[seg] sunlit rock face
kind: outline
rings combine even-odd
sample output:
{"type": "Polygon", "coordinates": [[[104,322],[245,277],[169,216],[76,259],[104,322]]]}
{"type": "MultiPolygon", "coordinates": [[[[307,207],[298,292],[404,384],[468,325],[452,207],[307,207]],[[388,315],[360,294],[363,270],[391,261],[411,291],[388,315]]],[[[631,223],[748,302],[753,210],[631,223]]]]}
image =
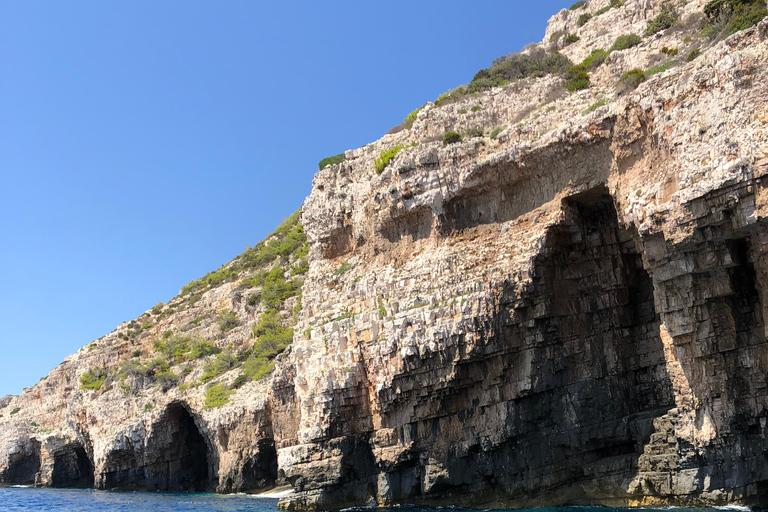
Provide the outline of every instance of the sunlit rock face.
{"type": "MultiPolygon", "coordinates": [[[[372,504],[420,503],[515,507],[573,504],[638,505],[693,505],[739,503],[768,507],[768,351],[765,324],[768,283],[768,190],[768,20],[720,41],[700,35],[705,1],[678,4],[675,26],[641,38],[639,45],[610,53],[605,63],[589,71],[590,88],[568,94],[559,75],[527,78],[474,95],[424,105],[409,128],[402,127],[318,172],[300,217],[310,250],[302,295],[281,303],[278,319],[295,330],[291,347],[269,362],[275,373],[258,381],[240,379],[237,354],[254,348],[267,289],[255,272],[230,276],[242,258],[223,266],[202,293],[177,296],[158,313],[141,315],[148,332],[129,336],[130,323],[74,355],[21,396],[0,399],[0,483],[115,489],[252,492],[288,483],[296,491],[281,501],[283,509],[317,509],[372,504]],[[117,368],[151,348],[167,331],[190,333],[234,352],[231,365],[212,381],[233,393],[223,405],[207,403],[204,374],[213,355],[170,366],[182,376],[176,386],[147,385],[139,371],[120,381],[114,371],[97,392],[79,388],[80,377],[93,367],[117,368]],[[633,69],[647,70],[646,80],[633,90],[622,77],[633,69]],[[377,174],[375,161],[397,145],[404,148],[377,174]],[[227,331],[216,319],[231,310],[241,323],[227,331]],[[443,142],[448,130],[465,134],[461,142],[443,142]]],[[[526,52],[558,50],[576,63],[625,34],[641,34],[665,6],[658,0],[629,0],[608,10],[609,0],[593,0],[584,7],[552,16],[544,41],[526,52]]],[[[270,264],[290,275],[305,264],[293,253],[270,264]]]]}

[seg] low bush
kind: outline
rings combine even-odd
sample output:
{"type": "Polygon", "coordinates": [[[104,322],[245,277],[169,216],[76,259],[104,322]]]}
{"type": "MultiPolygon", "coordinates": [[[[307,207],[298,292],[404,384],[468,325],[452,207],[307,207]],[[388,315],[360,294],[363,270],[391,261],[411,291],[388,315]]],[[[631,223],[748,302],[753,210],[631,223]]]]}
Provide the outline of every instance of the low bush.
{"type": "Polygon", "coordinates": [[[590,70],[597,68],[605,62],[609,56],[609,52],[605,50],[601,49],[595,49],[582,61],[581,65],[590,70]]]}
{"type": "Polygon", "coordinates": [[[233,393],[233,391],[229,389],[221,383],[215,383],[208,387],[206,391],[204,409],[209,409],[219,407],[229,402],[230,397],[233,393]]]}
{"type": "Polygon", "coordinates": [[[687,56],[685,61],[690,62],[694,60],[701,55],[701,50],[698,48],[694,48],[687,56]]]}
{"type": "Polygon", "coordinates": [[[638,69],[633,69],[628,71],[622,75],[621,80],[624,85],[627,89],[634,89],[638,87],[640,83],[644,82],[646,80],[645,71],[638,69]]]}
{"type": "Polygon", "coordinates": [[[502,132],[504,128],[500,127],[497,127],[491,132],[490,137],[492,139],[496,139],[501,132],[502,132]]]}
{"type": "Polygon", "coordinates": [[[618,36],[614,43],[610,49],[611,52],[624,50],[633,47],[637,45],[642,41],[641,37],[635,34],[624,34],[619,36],[618,36]]]}
{"type": "Polygon", "coordinates": [[[577,21],[577,25],[580,27],[584,26],[592,17],[592,15],[588,13],[584,13],[579,16],[579,17],[577,21]]]}
{"type": "Polygon", "coordinates": [[[243,367],[243,375],[253,380],[259,380],[269,375],[274,368],[274,358],[292,343],[294,333],[293,329],[284,326],[277,310],[271,309],[263,313],[256,327],[253,328],[253,334],[256,339],[251,352],[243,367]]]}
{"type": "Polygon", "coordinates": [[[396,157],[399,152],[403,150],[406,146],[401,145],[397,145],[397,146],[381,152],[378,158],[374,160],[375,171],[377,174],[381,174],[390,162],[392,160],[396,157]]]}
{"type": "Polygon", "coordinates": [[[730,35],[736,32],[750,28],[755,25],[768,15],[768,9],[762,8],[758,4],[754,4],[740,11],[731,22],[728,33],[730,35]]]}
{"type": "Polygon", "coordinates": [[[346,158],[344,153],[342,153],[337,155],[325,158],[320,161],[318,165],[320,170],[321,170],[330,165],[338,164],[344,162],[346,158]]]}
{"type": "Polygon", "coordinates": [[[665,3],[660,14],[648,22],[646,29],[644,34],[647,36],[652,35],[669,28],[677,21],[677,16],[671,5],[665,3]]]}
{"type": "Polygon", "coordinates": [[[457,132],[453,131],[448,131],[450,132],[445,133],[443,139],[444,143],[449,144],[455,143],[460,141],[462,140],[462,136],[457,132]]]}
{"type": "Polygon", "coordinates": [[[496,59],[490,68],[480,70],[473,78],[467,88],[468,93],[479,92],[504,85],[509,82],[529,77],[539,77],[551,74],[560,74],[567,70],[572,64],[568,58],[559,53],[548,53],[544,50],[538,48],[523,54],[511,54],[496,59]]]}
{"type": "Polygon", "coordinates": [[[13,416],[19,412],[20,412],[21,409],[19,407],[15,407],[9,414],[9,416],[13,416]]]}
{"type": "Polygon", "coordinates": [[[661,50],[661,52],[671,57],[675,57],[678,53],[678,49],[676,48],[671,48],[664,46],[661,50]]]}
{"type": "Polygon", "coordinates": [[[566,78],[565,88],[570,92],[574,92],[580,90],[588,88],[590,85],[589,75],[586,66],[580,64],[569,69],[566,78]]]}
{"type": "Polygon", "coordinates": [[[575,34],[570,33],[566,35],[565,40],[565,44],[566,46],[574,43],[580,40],[579,36],[575,34]]]}
{"type": "Polygon", "coordinates": [[[472,113],[473,112],[478,112],[483,110],[482,106],[478,105],[476,105],[471,108],[472,113]]]}
{"type": "Polygon", "coordinates": [[[583,7],[587,4],[587,0],[579,0],[570,6],[569,10],[573,11],[583,7]]]}
{"type": "Polygon", "coordinates": [[[230,310],[225,310],[220,312],[218,316],[218,324],[221,332],[226,332],[236,327],[241,323],[236,313],[230,310]]]}
{"type": "Polygon", "coordinates": [[[404,119],[404,123],[403,125],[405,129],[410,129],[417,118],[417,115],[420,110],[424,108],[425,104],[409,113],[407,117],[404,119]]]}
{"type": "Polygon", "coordinates": [[[80,381],[80,390],[99,390],[107,377],[107,370],[103,368],[97,368],[95,369],[90,369],[81,376],[80,381]]]}
{"type": "Polygon", "coordinates": [[[472,138],[478,137],[482,137],[484,132],[480,129],[476,128],[468,128],[466,132],[467,137],[472,138]]]}
{"type": "Polygon", "coordinates": [[[224,350],[220,352],[213,358],[209,360],[204,367],[204,372],[200,379],[203,384],[226,372],[234,368],[237,364],[237,358],[230,346],[224,350]]]}

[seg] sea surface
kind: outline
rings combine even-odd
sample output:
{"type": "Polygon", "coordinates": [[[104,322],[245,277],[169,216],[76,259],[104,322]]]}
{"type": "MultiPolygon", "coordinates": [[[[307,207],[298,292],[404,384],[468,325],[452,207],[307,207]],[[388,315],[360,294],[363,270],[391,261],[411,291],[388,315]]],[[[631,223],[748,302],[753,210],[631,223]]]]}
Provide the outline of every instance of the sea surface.
{"type": "MultiPolygon", "coordinates": [[[[18,487],[0,487],[0,512],[209,512],[277,512],[277,499],[258,497],[251,495],[223,495],[199,493],[158,493],[36,488],[18,487]]],[[[532,512],[636,512],[639,509],[629,509],[594,507],[535,508],[532,512]]],[[[449,507],[432,508],[402,506],[391,509],[360,509],[358,510],[409,512],[458,512],[464,509],[449,507]]],[[[687,509],[681,508],[641,509],[645,512],[668,512],[672,509],[676,512],[689,512],[725,510],[737,512],[749,510],[745,507],[730,506],[713,509],[687,509]]]]}

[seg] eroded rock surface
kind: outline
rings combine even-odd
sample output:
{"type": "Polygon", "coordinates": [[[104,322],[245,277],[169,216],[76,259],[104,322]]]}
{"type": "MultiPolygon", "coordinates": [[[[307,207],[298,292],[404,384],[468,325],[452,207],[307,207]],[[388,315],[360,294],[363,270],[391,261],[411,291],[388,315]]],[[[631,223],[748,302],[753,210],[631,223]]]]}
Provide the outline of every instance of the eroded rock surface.
{"type": "MultiPolygon", "coordinates": [[[[253,491],[288,481],[296,491],[280,503],[289,510],[418,502],[489,506],[704,504],[741,503],[768,507],[768,355],[764,305],[768,282],[767,189],[768,153],[768,20],[720,41],[699,35],[705,1],[676,4],[677,24],[643,38],[639,45],[610,53],[605,63],[590,71],[590,88],[570,94],[559,76],[532,78],[421,109],[413,125],[346,154],[346,161],[326,167],[317,174],[300,216],[310,249],[300,308],[293,298],[279,309],[284,322],[298,314],[292,346],[275,363],[273,376],[238,387],[226,405],[204,409],[203,386],[186,389],[138,386],[138,398],[107,390],[90,397],[65,378],[78,377],[98,359],[115,367],[135,347],[110,339],[69,359],[45,380],[0,407],[0,481],[5,482],[167,490],[253,491]],[[661,64],[634,91],[622,76],[634,68],[650,70],[661,64]],[[377,175],[374,160],[396,145],[405,148],[377,175]],[[452,129],[468,135],[459,143],[445,144],[442,135],[452,129]]],[[[609,10],[609,0],[593,0],[583,8],[554,15],[540,48],[557,49],[576,62],[627,33],[640,33],[666,7],[657,0],[629,0],[609,10]]],[[[267,290],[247,288],[248,273],[202,292],[193,313],[177,305],[152,335],[208,317],[192,331],[236,348],[254,345],[249,332],[263,311],[248,304],[267,290]],[[210,315],[235,310],[242,324],[219,336],[210,315]]],[[[196,362],[182,382],[190,385],[205,374],[196,362]]],[[[212,381],[235,388],[235,368],[212,381]]],[[[281,262],[287,275],[296,258],[281,262]]]]}

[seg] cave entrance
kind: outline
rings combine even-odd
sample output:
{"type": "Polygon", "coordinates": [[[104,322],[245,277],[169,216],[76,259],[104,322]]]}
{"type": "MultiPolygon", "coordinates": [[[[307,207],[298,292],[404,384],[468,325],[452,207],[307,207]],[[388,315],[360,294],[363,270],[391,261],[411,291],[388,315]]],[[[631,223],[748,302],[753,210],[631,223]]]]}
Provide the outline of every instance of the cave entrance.
{"type": "Polygon", "coordinates": [[[53,455],[53,466],[51,478],[51,486],[56,487],[79,488],[89,488],[94,486],[94,468],[90,458],[84,447],[78,443],[74,445],[68,445],[62,449],[57,451],[53,455]]]}
{"type": "MultiPolygon", "coordinates": [[[[564,221],[550,229],[545,248],[535,260],[533,308],[528,312],[533,328],[526,326],[518,336],[537,341],[530,357],[537,374],[533,377],[534,387],[541,390],[540,395],[532,395],[530,417],[542,416],[528,436],[546,436],[550,445],[565,447],[554,451],[550,456],[559,464],[570,465],[572,461],[593,462],[606,458],[623,457],[631,461],[639,457],[654,431],[652,420],[675,406],[660,334],[660,318],[655,308],[653,280],[643,266],[642,255],[631,232],[621,225],[611,196],[604,186],[566,198],[563,204],[564,221]],[[578,445],[578,458],[569,437],[573,432],[593,437],[588,444],[578,445]],[[551,408],[542,405],[551,400],[551,408]]],[[[581,468],[575,466],[573,477],[578,479],[581,468]]]]}
{"type": "Polygon", "coordinates": [[[194,418],[185,405],[178,401],[170,404],[154,425],[147,444],[146,481],[147,490],[187,492],[209,492],[215,490],[213,468],[209,460],[209,448],[203,435],[196,424],[194,418]]]}
{"type": "Polygon", "coordinates": [[[39,441],[31,439],[29,445],[25,451],[9,454],[9,463],[7,468],[0,476],[0,482],[13,485],[31,485],[35,483],[36,477],[41,467],[40,449],[41,445],[39,441]]]}

